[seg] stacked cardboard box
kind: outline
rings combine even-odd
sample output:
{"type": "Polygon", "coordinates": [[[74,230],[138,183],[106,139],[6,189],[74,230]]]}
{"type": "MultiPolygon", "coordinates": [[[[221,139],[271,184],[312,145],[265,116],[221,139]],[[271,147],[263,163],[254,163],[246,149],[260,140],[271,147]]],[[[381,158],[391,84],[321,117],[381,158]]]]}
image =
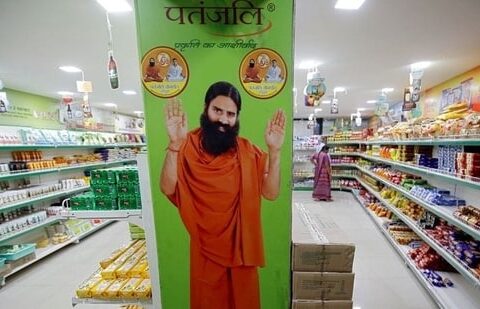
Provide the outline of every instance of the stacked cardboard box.
{"type": "Polygon", "coordinates": [[[352,301],[354,280],[354,274],[352,270],[355,247],[335,224],[327,225],[319,223],[316,217],[303,207],[294,207],[292,233],[292,309],[351,309],[353,305],[352,301]]]}

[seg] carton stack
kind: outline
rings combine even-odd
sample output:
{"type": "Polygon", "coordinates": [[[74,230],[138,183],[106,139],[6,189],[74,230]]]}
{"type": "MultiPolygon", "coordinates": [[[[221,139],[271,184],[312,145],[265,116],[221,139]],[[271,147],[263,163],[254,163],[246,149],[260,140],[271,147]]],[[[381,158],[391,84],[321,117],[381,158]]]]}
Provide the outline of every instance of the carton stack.
{"type": "Polygon", "coordinates": [[[355,248],[354,244],[349,243],[347,238],[336,225],[329,225],[319,224],[315,217],[303,207],[294,207],[293,215],[292,238],[292,309],[352,309],[353,304],[352,299],[353,294],[354,276],[352,270],[355,248]]]}

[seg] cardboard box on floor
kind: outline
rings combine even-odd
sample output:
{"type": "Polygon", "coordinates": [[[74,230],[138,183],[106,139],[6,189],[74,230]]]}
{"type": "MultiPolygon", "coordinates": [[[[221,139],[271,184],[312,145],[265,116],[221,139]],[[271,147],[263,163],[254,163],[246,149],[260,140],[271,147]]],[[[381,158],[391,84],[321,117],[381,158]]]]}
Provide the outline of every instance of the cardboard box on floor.
{"type": "Polygon", "coordinates": [[[351,243],[346,235],[333,222],[322,222],[318,215],[314,217],[308,210],[293,207],[292,234],[292,271],[338,272],[352,272],[353,262],[355,250],[355,245],[351,243]]]}
{"type": "Polygon", "coordinates": [[[292,309],[352,309],[353,307],[353,302],[351,301],[326,301],[318,300],[320,301],[310,300],[294,300],[292,303],[292,309]]]}
{"type": "Polygon", "coordinates": [[[353,295],[354,275],[353,273],[340,273],[318,272],[293,272],[292,288],[293,300],[351,300],[353,295]]]}

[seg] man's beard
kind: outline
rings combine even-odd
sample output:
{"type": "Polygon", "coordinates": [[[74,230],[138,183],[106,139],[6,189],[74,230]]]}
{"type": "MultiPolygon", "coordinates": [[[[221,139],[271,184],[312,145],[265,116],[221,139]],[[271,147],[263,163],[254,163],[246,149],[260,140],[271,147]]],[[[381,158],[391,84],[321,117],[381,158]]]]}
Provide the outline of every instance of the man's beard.
{"type": "Polygon", "coordinates": [[[238,120],[232,128],[229,124],[225,125],[218,122],[214,122],[210,121],[205,113],[202,113],[200,120],[202,130],[201,139],[201,144],[204,150],[208,153],[216,156],[225,153],[237,145],[236,141],[239,131],[239,124],[238,120]],[[223,127],[224,132],[220,131],[220,127],[223,127]]]}

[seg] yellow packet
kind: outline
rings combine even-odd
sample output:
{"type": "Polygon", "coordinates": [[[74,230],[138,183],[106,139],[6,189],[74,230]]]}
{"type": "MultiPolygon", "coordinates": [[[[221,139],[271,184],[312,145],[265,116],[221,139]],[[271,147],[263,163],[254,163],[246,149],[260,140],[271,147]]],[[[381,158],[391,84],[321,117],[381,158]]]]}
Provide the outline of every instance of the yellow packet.
{"type": "Polygon", "coordinates": [[[142,281],[142,279],[136,278],[131,278],[126,282],[120,290],[118,294],[119,297],[122,298],[133,298],[135,289],[142,281]]]}
{"type": "Polygon", "coordinates": [[[150,279],[143,279],[141,283],[135,288],[134,293],[134,297],[142,299],[150,298],[151,296],[151,283],[150,279]]]}
{"type": "Polygon", "coordinates": [[[76,295],[80,298],[88,298],[92,297],[91,294],[91,289],[97,285],[98,283],[102,281],[101,277],[90,277],[90,278],[86,280],[78,287],[76,291],[76,295]]]}
{"type": "Polygon", "coordinates": [[[120,290],[123,286],[126,282],[127,284],[128,279],[124,279],[118,280],[118,279],[114,281],[103,294],[103,297],[108,298],[117,298],[120,290]]]}
{"type": "Polygon", "coordinates": [[[103,294],[109,287],[109,286],[113,284],[114,280],[102,280],[95,286],[90,290],[91,292],[91,297],[94,298],[102,298],[103,294]]]}

